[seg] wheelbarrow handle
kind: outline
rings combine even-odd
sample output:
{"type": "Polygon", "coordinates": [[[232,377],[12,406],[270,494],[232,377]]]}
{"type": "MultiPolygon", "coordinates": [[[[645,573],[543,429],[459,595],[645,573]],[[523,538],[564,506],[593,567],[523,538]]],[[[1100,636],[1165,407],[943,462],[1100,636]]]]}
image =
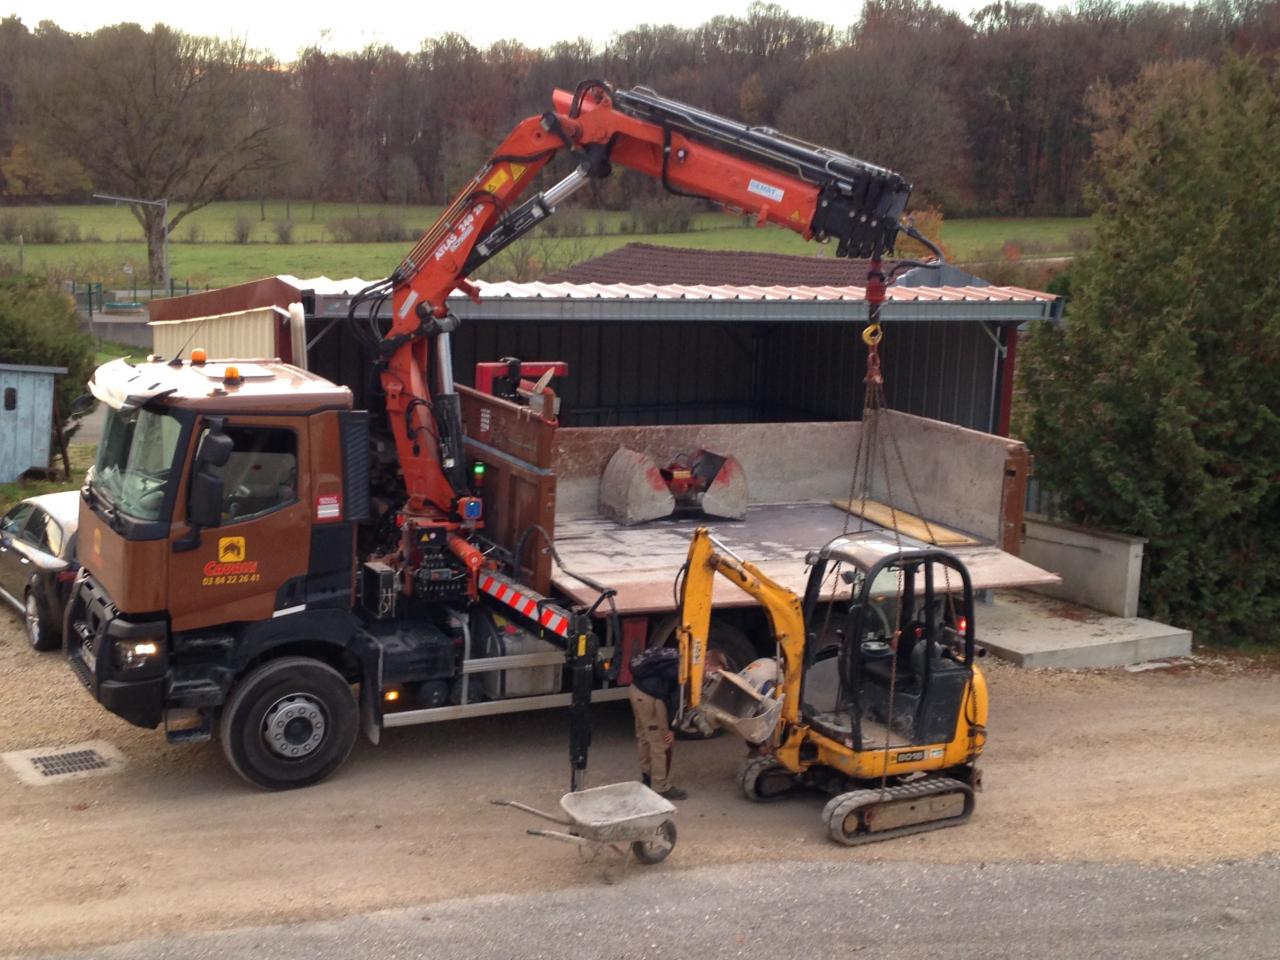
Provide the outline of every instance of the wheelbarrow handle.
{"type": "Polygon", "coordinates": [[[491,800],[492,805],[511,807],[531,814],[554,823],[566,826],[571,826],[573,821],[552,815],[531,806],[515,801],[499,799],[491,800]]]}
{"type": "Polygon", "coordinates": [[[543,837],[584,845],[590,845],[596,842],[590,839],[575,835],[556,831],[536,829],[528,829],[526,833],[532,836],[543,837]]]}

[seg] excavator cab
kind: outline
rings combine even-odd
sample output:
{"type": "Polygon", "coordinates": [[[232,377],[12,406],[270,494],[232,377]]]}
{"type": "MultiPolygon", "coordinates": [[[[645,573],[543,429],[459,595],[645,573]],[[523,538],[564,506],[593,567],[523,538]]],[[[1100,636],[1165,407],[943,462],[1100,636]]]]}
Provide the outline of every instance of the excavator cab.
{"type": "Polygon", "coordinates": [[[834,540],[815,556],[805,596],[806,640],[800,711],[803,720],[830,737],[849,742],[856,752],[867,748],[920,746],[952,740],[964,693],[970,683],[975,652],[973,596],[968,570],[952,553],[922,544],[887,553],[882,538],[855,535],[834,540]],[[837,601],[821,612],[817,609],[826,582],[832,579],[852,587],[847,604],[837,601]]]}

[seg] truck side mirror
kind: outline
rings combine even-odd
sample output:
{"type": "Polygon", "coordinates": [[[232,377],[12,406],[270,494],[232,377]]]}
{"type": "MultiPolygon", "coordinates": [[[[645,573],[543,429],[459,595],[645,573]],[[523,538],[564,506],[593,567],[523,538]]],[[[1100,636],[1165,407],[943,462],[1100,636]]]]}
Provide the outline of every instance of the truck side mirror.
{"type": "Polygon", "coordinates": [[[77,396],[70,404],[70,415],[75,416],[82,416],[87,414],[92,411],[98,401],[91,394],[85,393],[77,396]]]}
{"type": "Polygon", "coordinates": [[[223,430],[223,420],[211,418],[209,431],[201,441],[193,466],[187,506],[187,516],[191,529],[187,536],[173,544],[173,552],[186,552],[200,545],[200,529],[207,527],[217,527],[221,525],[224,479],[214,471],[227,463],[234,449],[234,441],[223,430]]]}
{"type": "Polygon", "coordinates": [[[196,458],[196,467],[198,472],[203,466],[222,467],[227,463],[234,449],[234,441],[221,430],[221,424],[217,423],[202,440],[196,458]]]}
{"type": "Polygon", "coordinates": [[[216,527],[220,525],[224,487],[223,480],[220,476],[202,469],[199,464],[193,475],[188,505],[188,521],[200,527],[216,527]]]}

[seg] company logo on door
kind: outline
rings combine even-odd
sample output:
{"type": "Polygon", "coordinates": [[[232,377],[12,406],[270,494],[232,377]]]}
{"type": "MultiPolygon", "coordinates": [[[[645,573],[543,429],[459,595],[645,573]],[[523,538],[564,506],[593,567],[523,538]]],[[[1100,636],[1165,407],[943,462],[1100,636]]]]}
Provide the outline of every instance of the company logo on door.
{"type": "Polygon", "coordinates": [[[203,586],[250,583],[260,580],[257,561],[248,560],[245,537],[223,537],[218,540],[218,559],[207,562],[203,569],[204,576],[201,582],[203,586]]]}

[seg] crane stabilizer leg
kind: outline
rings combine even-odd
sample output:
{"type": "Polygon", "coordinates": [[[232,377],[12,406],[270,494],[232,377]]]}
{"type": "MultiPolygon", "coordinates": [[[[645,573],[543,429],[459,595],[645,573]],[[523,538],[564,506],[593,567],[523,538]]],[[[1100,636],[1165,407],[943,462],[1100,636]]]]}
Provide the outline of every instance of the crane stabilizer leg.
{"type": "MultiPolygon", "coordinates": [[[[504,575],[485,571],[478,578],[479,595],[483,602],[536,633],[543,640],[563,649],[570,674],[571,696],[569,715],[569,747],[571,774],[571,793],[582,789],[591,741],[590,709],[594,682],[601,654],[598,638],[593,629],[591,611],[584,608],[566,609],[504,575]]],[[[606,668],[604,676],[613,675],[606,668]]]]}

